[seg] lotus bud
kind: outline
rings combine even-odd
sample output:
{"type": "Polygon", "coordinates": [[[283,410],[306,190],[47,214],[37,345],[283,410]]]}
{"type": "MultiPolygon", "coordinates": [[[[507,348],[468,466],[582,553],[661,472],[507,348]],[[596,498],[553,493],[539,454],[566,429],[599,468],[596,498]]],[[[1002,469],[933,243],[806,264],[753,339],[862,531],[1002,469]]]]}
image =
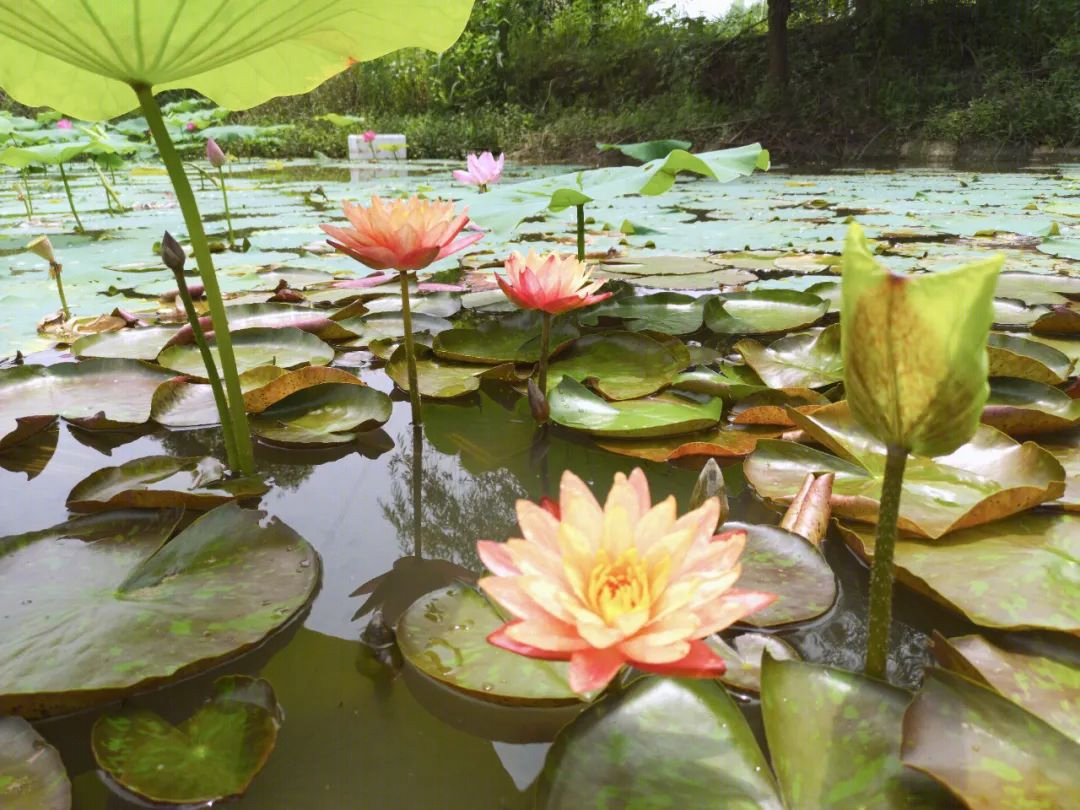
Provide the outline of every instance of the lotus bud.
{"type": "Polygon", "coordinates": [[[206,154],[208,162],[215,168],[220,168],[224,166],[227,159],[225,154],[213,138],[207,139],[206,150],[206,154]]]}
{"type": "Polygon", "coordinates": [[[166,231],[161,241],[161,248],[160,252],[163,263],[173,272],[178,274],[183,272],[184,267],[186,260],[186,255],[182,247],[169,232],[166,231]]]}
{"type": "Polygon", "coordinates": [[[542,424],[548,421],[550,414],[550,408],[546,397],[534,379],[530,378],[527,384],[529,405],[533,417],[537,422],[542,424]]]}
{"type": "Polygon", "coordinates": [[[853,416],[862,427],[887,446],[927,456],[948,455],[973,437],[989,393],[986,342],[992,319],[994,290],[1004,257],[998,256],[972,263],[952,271],[910,275],[893,274],[876,262],[858,224],[850,225],[842,260],[842,346],[845,392],[853,416]]]}
{"type": "Polygon", "coordinates": [[[827,473],[816,477],[809,472],[780,523],[780,527],[803,537],[816,546],[820,546],[826,534],[831,513],[831,501],[834,473],[827,473]]]}
{"type": "Polygon", "coordinates": [[[57,263],[51,242],[47,236],[41,236],[33,240],[27,245],[27,249],[36,255],[48,262],[52,266],[57,264],[57,263]]]}
{"type": "Polygon", "coordinates": [[[367,130],[361,135],[364,141],[369,144],[375,140],[377,136],[375,131],[371,130],[367,130]]]}
{"type": "Polygon", "coordinates": [[[689,510],[697,509],[707,500],[712,497],[716,497],[719,501],[720,508],[717,526],[722,525],[726,520],[730,510],[724,481],[720,467],[715,458],[709,458],[698,477],[690,497],[689,510]]]}

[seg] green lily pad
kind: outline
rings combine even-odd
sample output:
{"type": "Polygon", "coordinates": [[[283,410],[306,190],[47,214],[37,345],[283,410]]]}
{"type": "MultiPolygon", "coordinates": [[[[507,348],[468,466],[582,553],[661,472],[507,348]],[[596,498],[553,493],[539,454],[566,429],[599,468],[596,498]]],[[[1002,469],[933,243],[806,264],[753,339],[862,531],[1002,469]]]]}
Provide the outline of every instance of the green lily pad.
{"type": "MultiPolygon", "coordinates": [[[[402,338],[405,333],[404,321],[400,311],[387,311],[349,318],[339,322],[341,326],[360,335],[356,338],[345,343],[349,346],[362,347],[374,340],[389,338],[402,338]]],[[[451,322],[445,318],[414,312],[411,316],[411,325],[414,333],[425,333],[436,335],[451,328],[451,322]]]]}
{"type": "Polygon", "coordinates": [[[934,640],[934,654],[945,667],[992,688],[1045,721],[1080,744],[1080,668],[1062,661],[1032,652],[1005,650],[992,644],[980,635],[969,635],[948,639],[936,634],[934,640]]]}
{"type": "Polygon", "coordinates": [[[78,338],[71,346],[71,351],[78,359],[87,357],[154,361],[170,339],[176,335],[176,329],[165,327],[151,327],[147,328],[128,328],[115,331],[88,335],[78,338]]]}
{"type": "Polygon", "coordinates": [[[607,398],[613,400],[630,400],[654,393],[671,382],[690,362],[688,353],[678,339],[672,339],[671,343],[663,342],[636,332],[606,332],[582,337],[571,343],[549,367],[549,391],[564,377],[587,383],[607,398]]]}
{"type": "MultiPolygon", "coordinates": [[[[281,368],[293,368],[303,365],[328,365],[334,357],[334,349],[318,337],[294,327],[271,328],[267,327],[257,327],[232,332],[232,336],[238,372],[244,372],[263,365],[275,365],[281,368]]],[[[165,349],[157,356],[158,363],[165,368],[196,377],[205,377],[205,368],[200,352],[194,344],[176,344],[165,349]]],[[[210,338],[210,348],[216,364],[221,364],[215,339],[210,338]]]]}
{"type": "Polygon", "coordinates": [[[705,324],[710,330],[722,334],[763,334],[788,331],[808,327],[828,312],[828,303],[818,296],[801,291],[782,289],[762,289],[753,291],[726,294],[709,300],[705,308],[705,324]]]}
{"type": "Polygon", "coordinates": [[[1053,455],[1062,465],[1066,473],[1066,483],[1065,490],[1061,497],[1050,504],[1071,511],[1080,511],[1080,448],[1043,444],[1044,448],[1053,455]]]}
{"type": "Polygon", "coordinates": [[[41,420],[45,425],[41,428],[36,428],[27,435],[20,436],[18,430],[7,438],[15,437],[9,447],[0,441],[0,467],[12,472],[25,473],[30,481],[43,471],[55,453],[59,439],[60,431],[55,417],[31,417],[20,421],[20,426],[31,420],[41,420]]]}
{"type": "MultiPolygon", "coordinates": [[[[431,349],[421,346],[416,346],[417,380],[421,396],[442,399],[459,397],[478,389],[480,384],[479,374],[483,371],[475,365],[470,365],[444,360],[435,356],[431,349]]],[[[386,372],[403,391],[409,391],[407,359],[405,346],[401,345],[395,350],[386,367],[386,372]]]]}
{"type": "Polygon", "coordinates": [[[721,418],[724,402],[718,398],[707,398],[702,401],[672,393],[634,400],[608,402],[571,378],[565,377],[549,392],[550,420],[562,426],[591,433],[598,436],[632,438],[658,437],[691,433],[715,426],[721,418]]]}
{"type": "Polygon", "coordinates": [[[1022,300],[1030,304],[1054,304],[1064,302],[1068,297],[1080,295],[1080,277],[1075,276],[1040,273],[1012,272],[1003,272],[998,279],[995,295],[1000,298],[1009,298],[1022,300]]]}
{"type": "MultiPolygon", "coordinates": [[[[538,362],[540,354],[541,319],[539,313],[531,311],[520,311],[505,316],[482,321],[474,328],[458,328],[440,332],[431,344],[435,354],[442,358],[466,362],[491,364],[507,362],[538,362]]],[[[552,354],[581,334],[569,319],[563,317],[553,320],[551,338],[552,354]]]]}
{"type": "MultiPolygon", "coordinates": [[[[973,622],[981,626],[1008,629],[1042,628],[1080,634],[1080,603],[1075,597],[1076,583],[1080,575],[1080,514],[1029,512],[982,526],[957,531],[935,541],[901,537],[894,548],[897,580],[964,614],[973,622]]],[[[840,524],[841,532],[848,545],[864,560],[872,559],[874,551],[873,529],[840,524]]]]}
{"type": "Polygon", "coordinates": [[[457,688],[495,702],[538,705],[577,702],[578,696],[568,687],[567,663],[526,658],[491,645],[486,638],[505,622],[481,593],[465,585],[453,585],[419,597],[397,620],[397,638],[402,654],[410,664],[431,677],[457,688]]]}
{"type": "MultiPolygon", "coordinates": [[[[460,295],[455,293],[437,292],[423,295],[410,292],[410,310],[412,314],[419,314],[443,318],[450,318],[459,312],[462,308],[460,295]]],[[[395,295],[387,295],[365,300],[365,307],[367,313],[388,312],[400,312],[401,308],[400,298],[395,295]]]]}
{"type": "Polygon", "coordinates": [[[6,810],[71,810],[71,786],[59,753],[41,738],[29,723],[21,717],[1,717],[0,722],[0,801],[6,810]]]}
{"type": "Polygon", "coordinates": [[[180,511],[110,512],[78,518],[48,529],[0,539],[0,712],[41,717],[107,702],[134,691],[158,686],[168,679],[190,675],[259,644],[305,606],[316,592],[320,571],[318,555],[298,534],[275,518],[263,523],[266,514],[227,504],[208,512],[170,540],[180,511]],[[77,576],[57,577],[57,570],[77,572],[77,576]]]}
{"type": "Polygon", "coordinates": [[[785,336],[773,342],[767,347],[752,339],[739,340],[733,347],[742,355],[745,361],[770,388],[815,388],[831,385],[843,380],[843,362],[840,350],[840,325],[832,325],[817,333],[808,333],[785,336]]]}
{"type": "Polygon", "coordinates": [[[358,434],[384,424],[390,417],[393,406],[388,395],[371,387],[345,383],[325,383],[295,392],[251,419],[252,431],[262,439],[287,446],[328,446],[354,441],[358,434]]]}
{"type": "Polygon", "coordinates": [[[835,575],[820,550],[803,537],[774,526],[730,522],[723,525],[723,530],[742,529],[747,532],[747,543],[740,560],[742,573],[735,586],[741,590],[761,591],[777,594],[778,598],[771,604],[745,617],[741,622],[758,627],[772,627],[811,619],[826,613],[835,602],[838,591],[835,575]]]}
{"type": "Polygon", "coordinates": [[[1068,357],[1056,349],[1042,343],[1016,336],[997,333],[992,333],[988,336],[987,347],[990,377],[1009,377],[1030,380],[1049,385],[1055,385],[1065,381],[1069,376],[1073,365],[1068,357]]]}
{"type": "Polygon", "coordinates": [[[230,331],[234,333],[242,330],[254,328],[265,328],[272,329],[294,327],[327,341],[347,340],[356,337],[358,333],[329,318],[323,313],[306,307],[280,303],[254,303],[252,304],[234,304],[227,307],[227,313],[230,331]]]}
{"type": "MultiPolygon", "coordinates": [[[[981,424],[972,439],[951,454],[934,458],[909,456],[901,496],[899,524],[903,531],[935,539],[951,531],[996,520],[1060,497],[1064,490],[1064,470],[1052,455],[1030,441],[1022,445],[997,430],[981,424]]],[[[743,466],[748,481],[762,497],[779,502],[790,501],[808,472],[835,472],[832,505],[833,515],[876,523],[885,461],[885,448],[856,425],[843,402],[807,414],[791,412],[794,423],[836,456],[792,442],[762,440],[743,466]]]]}
{"type": "Polygon", "coordinates": [[[216,459],[208,457],[181,458],[166,456],[150,456],[132,460],[118,466],[100,469],[76,484],[69,494],[65,505],[74,512],[94,512],[111,509],[138,508],[168,508],[177,507],[206,510],[234,500],[257,498],[270,489],[260,476],[250,476],[229,480],[225,467],[216,459]]]}
{"type": "Polygon", "coordinates": [[[610,299],[587,309],[580,317],[582,323],[596,325],[602,318],[621,319],[626,329],[634,331],[649,330],[672,335],[691,334],[702,327],[705,303],[707,299],[674,292],[660,292],[646,295],[633,295],[610,299]]]}
{"type": "Polygon", "coordinates": [[[536,807],[548,810],[611,810],[615,808],[654,808],[677,807],[687,810],[783,810],[778,790],[752,732],[734,700],[717,683],[707,680],[640,678],[620,693],[600,700],[560,733],[549,752],[538,783],[536,807]]]}
{"type": "Polygon", "coordinates": [[[1080,745],[1006,698],[956,674],[943,670],[929,669],[922,688],[904,715],[903,764],[927,773],[944,784],[974,810],[1008,807],[1012,810],[1052,810],[1080,806],[1080,773],[1076,770],[1080,757],[1080,745]]]}
{"type": "Polygon", "coordinates": [[[745,692],[757,693],[761,691],[761,670],[765,653],[776,660],[800,660],[798,653],[793,647],[778,636],[761,633],[741,633],[735,637],[730,645],[715,636],[707,642],[714,653],[719,655],[725,660],[726,670],[718,679],[727,685],[745,692]]]}
{"type": "Polygon", "coordinates": [[[766,658],[761,673],[762,714],[769,748],[786,807],[795,810],[817,808],[879,808],[883,810],[928,810],[955,806],[948,792],[931,780],[907,770],[901,762],[901,720],[912,695],[906,691],[864,676],[815,664],[766,658]]]}
{"type": "Polygon", "coordinates": [[[1042,383],[1012,378],[993,378],[990,382],[990,395],[981,417],[982,422],[1014,437],[1027,436],[1068,429],[1080,424],[1080,400],[1074,400],[1061,390],[1042,383]]]}
{"type": "Polygon", "coordinates": [[[723,398],[726,401],[737,401],[767,388],[754,371],[747,365],[722,362],[717,363],[715,368],[696,368],[685,371],[676,376],[671,387],[676,389],[700,393],[723,398]]]}
{"type": "MultiPolygon", "coordinates": [[[[151,403],[151,417],[160,424],[170,427],[188,427],[202,425],[217,424],[220,418],[211,387],[208,383],[196,381],[186,377],[176,377],[165,380],[154,392],[151,403]]],[[[246,395],[250,392],[258,391],[280,377],[290,373],[276,366],[259,366],[240,373],[239,378],[242,392],[246,395]]]]}
{"type": "Polygon", "coordinates": [[[691,148],[691,142],[670,139],[628,144],[597,144],[597,149],[601,151],[618,151],[626,156],[643,163],[666,157],[671,152],[677,149],[687,151],[691,148]]]}
{"type": "Polygon", "coordinates": [[[274,748],[282,716],[271,685],[267,681],[243,676],[228,676],[216,680],[212,697],[189,718],[177,727],[150,710],[128,709],[103,715],[94,723],[90,744],[97,764],[115,782],[132,794],[152,803],[194,805],[242,796],[262,769],[274,748]]]}
{"type": "Polygon", "coordinates": [[[241,375],[241,386],[243,391],[245,407],[249,413],[261,413],[283,399],[295,393],[317,385],[329,383],[365,385],[357,376],[343,369],[321,366],[310,366],[287,372],[283,372],[272,365],[251,370],[246,381],[241,375]],[[249,385],[257,380],[256,373],[262,370],[267,380],[256,388],[249,385]],[[272,373],[271,369],[279,373],[272,373]]]}

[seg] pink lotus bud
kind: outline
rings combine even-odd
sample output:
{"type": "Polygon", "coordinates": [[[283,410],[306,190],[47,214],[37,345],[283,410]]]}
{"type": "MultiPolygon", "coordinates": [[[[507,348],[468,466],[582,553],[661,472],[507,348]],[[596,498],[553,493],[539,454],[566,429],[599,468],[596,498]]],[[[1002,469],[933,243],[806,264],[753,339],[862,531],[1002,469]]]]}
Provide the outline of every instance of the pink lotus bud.
{"type": "Polygon", "coordinates": [[[220,168],[226,164],[226,155],[212,137],[207,141],[206,148],[207,161],[215,168],[220,168]]]}
{"type": "Polygon", "coordinates": [[[56,122],[56,128],[60,129],[69,130],[73,128],[72,122],[69,119],[63,118],[56,122]]]}
{"type": "Polygon", "coordinates": [[[185,127],[186,131],[191,132],[197,130],[197,125],[193,122],[188,122],[185,127]]]}
{"type": "Polygon", "coordinates": [[[376,136],[376,132],[372,130],[366,130],[362,135],[365,142],[370,143],[375,140],[376,136]]]}

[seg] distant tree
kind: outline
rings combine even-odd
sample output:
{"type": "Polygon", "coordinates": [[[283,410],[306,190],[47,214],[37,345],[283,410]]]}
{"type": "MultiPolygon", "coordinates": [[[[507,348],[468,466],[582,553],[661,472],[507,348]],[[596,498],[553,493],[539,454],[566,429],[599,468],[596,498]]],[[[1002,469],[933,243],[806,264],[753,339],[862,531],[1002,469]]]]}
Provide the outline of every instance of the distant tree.
{"type": "Polygon", "coordinates": [[[768,33],[767,37],[769,62],[768,77],[770,88],[780,102],[786,100],[786,92],[790,74],[789,65],[787,28],[791,10],[791,0],[768,0],[767,11],[768,33]]]}

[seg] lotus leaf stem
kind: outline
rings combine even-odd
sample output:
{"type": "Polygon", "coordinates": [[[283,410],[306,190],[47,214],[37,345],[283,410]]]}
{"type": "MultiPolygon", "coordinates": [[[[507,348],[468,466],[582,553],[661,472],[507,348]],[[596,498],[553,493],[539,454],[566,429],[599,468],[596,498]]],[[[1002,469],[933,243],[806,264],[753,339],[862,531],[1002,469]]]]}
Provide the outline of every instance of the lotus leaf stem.
{"type": "Polygon", "coordinates": [[[58,293],[62,308],[63,313],[66,321],[71,318],[71,313],[67,302],[62,283],[61,274],[62,266],[57,263],[50,263],[50,275],[55,279],[58,293]]]}
{"type": "Polygon", "coordinates": [[[413,335],[408,286],[409,277],[407,271],[399,271],[399,276],[401,288],[401,298],[407,366],[409,392],[413,425],[422,425],[420,403],[420,394],[416,364],[415,345],[413,335]]]}
{"type": "Polygon", "coordinates": [[[551,313],[546,312],[542,312],[542,319],[541,342],[538,377],[538,384],[541,394],[547,397],[547,380],[549,359],[551,327],[553,317],[551,313]]]}
{"type": "Polygon", "coordinates": [[[74,203],[72,194],[63,163],[58,164],[61,177],[65,190],[70,209],[75,219],[78,232],[84,232],[85,228],[82,224],[74,203]]]}
{"type": "Polygon", "coordinates": [[[580,262],[585,260],[585,227],[584,204],[576,205],[577,225],[577,258],[580,262]]]}
{"type": "Polygon", "coordinates": [[[906,448],[890,445],[887,449],[870,583],[867,653],[865,670],[867,675],[885,680],[886,674],[892,613],[893,579],[893,561],[898,525],[898,520],[903,478],[908,452],[906,448]]]}
{"type": "Polygon", "coordinates": [[[231,422],[237,449],[237,471],[244,475],[254,474],[255,466],[250,431],[224,304],[195,198],[181,160],[169,135],[150,85],[133,84],[132,86],[170,177],[188,232],[209,307],[221,364],[221,374],[224,379],[227,398],[227,411],[220,414],[223,426],[227,420],[231,422]]]}
{"type": "Polygon", "coordinates": [[[24,188],[23,195],[24,207],[26,207],[28,219],[33,219],[33,205],[29,182],[29,173],[27,169],[21,169],[20,173],[24,188]]]}
{"type": "Polygon", "coordinates": [[[230,249],[235,248],[235,243],[230,211],[228,201],[225,181],[222,167],[218,166],[219,183],[223,197],[224,211],[226,219],[228,231],[228,239],[230,249]]]}

